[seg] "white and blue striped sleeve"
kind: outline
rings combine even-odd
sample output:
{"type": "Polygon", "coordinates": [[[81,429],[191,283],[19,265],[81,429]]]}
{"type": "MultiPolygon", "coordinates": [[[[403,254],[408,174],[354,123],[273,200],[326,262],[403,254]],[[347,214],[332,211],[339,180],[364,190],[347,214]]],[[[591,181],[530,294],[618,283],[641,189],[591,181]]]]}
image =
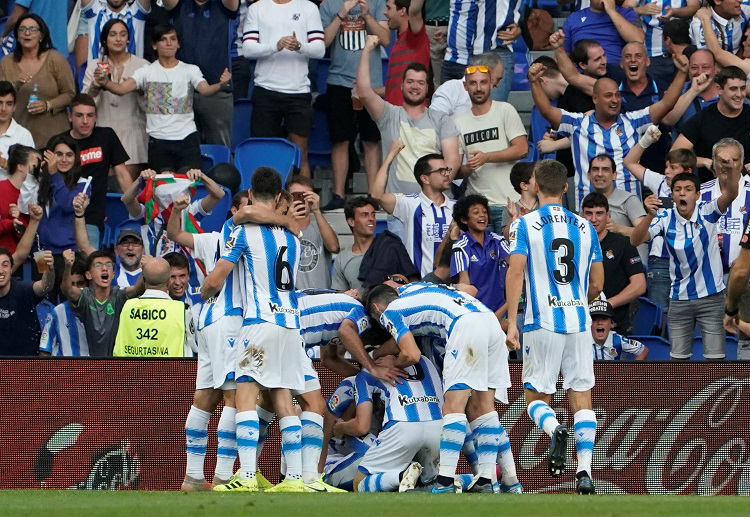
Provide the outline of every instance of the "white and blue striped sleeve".
{"type": "Polygon", "coordinates": [[[355,404],[358,406],[365,402],[372,402],[373,393],[376,391],[374,384],[375,379],[368,371],[362,371],[355,377],[355,404]]]}
{"type": "Polygon", "coordinates": [[[630,121],[636,131],[638,131],[645,126],[651,125],[652,121],[650,113],[650,106],[639,110],[627,112],[623,116],[630,121]]]}
{"type": "MultiPolygon", "coordinates": [[[[699,212],[703,217],[707,221],[711,223],[717,223],[726,212],[727,211],[721,212],[718,206],[718,199],[713,200],[700,202],[699,207],[699,212]]],[[[727,209],[730,207],[728,205],[727,209]]]]}
{"type": "Polygon", "coordinates": [[[381,314],[380,321],[381,325],[389,332],[397,343],[399,342],[403,335],[410,331],[409,327],[407,326],[398,312],[393,310],[386,310],[381,314]]]}
{"type": "Polygon", "coordinates": [[[369,319],[364,307],[358,306],[354,306],[344,318],[352,321],[357,329],[357,331],[360,336],[366,331],[370,328],[369,319]]]}
{"type": "Polygon", "coordinates": [[[509,230],[509,254],[521,254],[528,257],[530,254],[530,248],[528,232],[524,219],[520,218],[513,222],[509,230]]]}
{"type": "Polygon", "coordinates": [[[631,339],[622,336],[621,341],[622,351],[631,354],[634,356],[638,356],[642,353],[644,349],[644,345],[639,341],[631,339]]]}
{"type": "Polygon", "coordinates": [[[569,112],[563,109],[561,110],[562,114],[561,121],[559,126],[557,132],[565,136],[571,136],[577,127],[580,127],[582,121],[586,115],[582,113],[569,112]]]}
{"type": "Polygon", "coordinates": [[[665,209],[660,209],[651,223],[648,230],[651,239],[659,235],[660,235],[666,231],[665,224],[667,224],[670,216],[670,211],[665,209]]]}
{"type": "Polygon", "coordinates": [[[39,347],[39,351],[42,352],[48,353],[52,356],[57,330],[56,332],[57,324],[57,318],[54,311],[50,311],[47,315],[42,329],[39,347]]]}
{"type": "Polygon", "coordinates": [[[469,258],[465,248],[468,244],[468,240],[465,235],[461,235],[458,240],[454,242],[451,255],[450,272],[451,276],[455,276],[461,272],[468,270],[469,264],[469,258]]]}
{"type": "Polygon", "coordinates": [[[347,409],[349,408],[355,397],[354,376],[343,380],[330,397],[327,402],[329,411],[335,416],[340,418],[347,409]]]}
{"type": "Polygon", "coordinates": [[[228,260],[236,264],[240,259],[247,248],[248,248],[245,230],[243,226],[236,226],[225,243],[221,258],[228,260]]]}
{"type": "Polygon", "coordinates": [[[588,222],[590,234],[591,234],[591,262],[603,262],[603,256],[600,243],[598,237],[598,235],[591,222],[588,222]]]}

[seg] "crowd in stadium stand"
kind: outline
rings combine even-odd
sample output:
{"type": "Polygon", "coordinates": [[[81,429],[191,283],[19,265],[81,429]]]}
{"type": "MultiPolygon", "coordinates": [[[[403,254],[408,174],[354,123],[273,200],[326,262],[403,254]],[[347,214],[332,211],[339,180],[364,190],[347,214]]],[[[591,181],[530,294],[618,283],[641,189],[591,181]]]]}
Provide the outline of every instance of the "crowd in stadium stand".
{"type": "MultiPolygon", "coordinates": [[[[649,349],[633,334],[661,334],[673,360],[694,359],[694,342],[701,341],[704,359],[724,359],[730,342],[740,359],[750,359],[749,234],[750,91],[750,4],[736,0],[592,0],[584,2],[499,0],[149,0],[5,0],[0,63],[0,356],[128,356],[117,343],[121,312],[128,300],[149,292],[166,307],[184,309],[184,347],[169,354],[193,356],[199,350],[192,333],[201,316],[201,287],[208,273],[200,256],[213,251],[195,235],[222,231],[224,220],[269,222],[302,231],[302,258],[296,289],[334,290],[362,300],[368,289],[391,277],[457,285],[479,299],[507,326],[506,275],[511,222],[537,209],[535,162],[558,159],[569,171],[564,206],[591,221],[603,251],[605,279],[599,302],[591,310],[595,359],[646,359],[649,349]],[[275,214],[253,211],[247,187],[253,172],[231,158],[238,124],[250,128],[244,137],[287,138],[297,154],[275,214]],[[326,166],[310,160],[311,140],[323,132],[329,140],[326,166]],[[206,145],[225,147],[225,158],[206,163],[206,145]],[[362,170],[367,184],[353,195],[350,174],[362,170]],[[529,118],[508,98],[530,102],[529,118]],[[638,315],[656,314],[644,332],[638,315]],[[346,246],[334,218],[346,221],[346,246]],[[110,225],[115,211],[126,214],[115,228],[110,225]],[[238,120],[235,110],[248,105],[247,118],[238,120]]],[[[275,148],[254,147],[257,165],[275,148]]]]}

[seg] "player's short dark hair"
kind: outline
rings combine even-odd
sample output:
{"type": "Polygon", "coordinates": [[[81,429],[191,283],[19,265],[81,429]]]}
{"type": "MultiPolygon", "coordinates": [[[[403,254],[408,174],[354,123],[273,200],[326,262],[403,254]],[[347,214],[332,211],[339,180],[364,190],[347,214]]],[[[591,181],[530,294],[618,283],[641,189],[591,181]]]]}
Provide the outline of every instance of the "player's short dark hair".
{"type": "Polygon", "coordinates": [[[567,184],[567,170],[565,166],[558,161],[551,159],[545,159],[536,162],[534,170],[535,180],[537,184],[539,191],[550,196],[557,196],[562,194],[567,184]]]}
{"type": "Polygon", "coordinates": [[[411,62],[407,64],[402,75],[402,81],[405,80],[407,72],[410,71],[422,72],[429,76],[428,68],[424,64],[417,62],[411,62]]]}
{"type": "Polygon", "coordinates": [[[70,103],[70,109],[71,111],[77,106],[81,105],[93,107],[96,111],[97,106],[95,101],[91,95],[84,93],[77,93],[73,98],[70,103]]]}
{"type": "Polygon", "coordinates": [[[416,162],[413,169],[414,176],[417,182],[420,187],[422,186],[421,177],[423,175],[429,175],[432,169],[429,162],[432,160],[443,160],[444,158],[442,154],[436,153],[430,153],[419,158],[416,162]]]}
{"type": "Polygon", "coordinates": [[[510,181],[515,191],[520,194],[522,192],[521,183],[529,183],[534,171],[535,162],[518,162],[511,167],[510,176],[510,181]]]}
{"type": "Polygon", "coordinates": [[[408,11],[410,7],[411,1],[412,0],[394,0],[394,3],[396,10],[405,9],[408,11]]]}
{"type": "Polygon", "coordinates": [[[581,204],[581,212],[583,212],[583,209],[588,208],[603,207],[608,213],[609,209],[609,205],[607,197],[603,194],[599,192],[592,192],[585,196],[581,204]]]}
{"type": "Polygon", "coordinates": [[[715,76],[715,80],[719,85],[723,89],[726,83],[729,79],[739,79],[743,81],[747,81],[747,75],[739,67],[735,66],[728,66],[721,69],[715,76]]]}
{"type": "Polygon", "coordinates": [[[12,83],[8,81],[2,80],[0,83],[0,97],[6,96],[11,94],[15,103],[16,100],[16,91],[12,83]]]}
{"type": "Polygon", "coordinates": [[[166,260],[170,267],[171,268],[190,269],[188,260],[183,254],[175,252],[171,252],[163,256],[164,260],[166,260]]]}
{"type": "Polygon", "coordinates": [[[315,188],[312,181],[309,177],[299,174],[294,175],[290,176],[286,183],[286,189],[288,190],[291,186],[296,184],[301,186],[310,188],[311,190],[315,188]]]}
{"type": "Polygon", "coordinates": [[[344,209],[345,219],[353,219],[355,216],[355,210],[362,207],[367,206],[372,206],[375,210],[379,210],[379,205],[377,201],[373,198],[369,196],[358,196],[347,200],[344,209]]]}
{"type": "Polygon", "coordinates": [[[398,297],[398,291],[389,285],[383,284],[374,285],[366,294],[365,299],[365,307],[369,314],[372,312],[372,306],[377,303],[378,304],[387,305],[389,304],[398,297]]]}
{"type": "Polygon", "coordinates": [[[251,185],[253,197],[262,200],[273,200],[282,190],[282,182],[279,173],[273,168],[264,166],[256,168],[251,177],[251,185]]]}
{"type": "Polygon", "coordinates": [[[238,209],[243,199],[249,199],[249,190],[241,190],[232,196],[232,207],[238,209]]]}
{"type": "Polygon", "coordinates": [[[12,254],[6,247],[0,246],[0,256],[8,256],[10,260],[11,266],[12,268],[14,265],[14,260],[12,254]]]}
{"type": "Polygon", "coordinates": [[[684,172],[678,174],[672,179],[671,186],[671,190],[673,191],[678,181],[687,181],[693,183],[697,192],[700,190],[700,180],[696,175],[691,172],[684,172]]]}
{"type": "Polygon", "coordinates": [[[673,44],[686,45],[691,43],[689,34],[690,18],[681,18],[673,17],[663,24],[663,38],[669,37],[673,44]]]}
{"type": "Polygon", "coordinates": [[[485,196],[478,194],[469,194],[458,200],[455,204],[453,210],[453,218],[458,226],[463,231],[468,231],[468,224],[463,220],[468,220],[469,211],[473,205],[482,205],[487,211],[489,218],[489,205],[488,200],[485,196]]]}
{"type": "Polygon", "coordinates": [[[89,255],[86,261],[86,271],[90,271],[93,266],[94,260],[100,258],[104,258],[108,259],[114,263],[115,260],[110,250],[106,249],[102,249],[100,250],[96,250],[89,255]]]}
{"type": "Polygon", "coordinates": [[[681,148],[670,150],[667,156],[666,160],[672,164],[677,164],[682,166],[686,170],[695,171],[697,164],[697,157],[693,149],[681,148]]]}
{"type": "Polygon", "coordinates": [[[617,168],[616,163],[613,157],[608,154],[604,153],[600,153],[591,159],[589,163],[589,171],[591,167],[591,163],[595,160],[600,160],[605,159],[609,160],[613,173],[617,173],[617,168]]]}
{"type": "Polygon", "coordinates": [[[181,43],[180,35],[179,32],[175,26],[169,23],[165,23],[161,24],[157,24],[152,30],[151,35],[151,42],[153,46],[160,41],[162,37],[173,32],[177,35],[178,43],[181,43]]]}
{"type": "Polygon", "coordinates": [[[588,54],[589,48],[596,46],[602,46],[598,41],[591,39],[581,39],[576,42],[573,46],[571,56],[572,61],[577,65],[581,63],[587,64],[589,59],[588,54]]]}

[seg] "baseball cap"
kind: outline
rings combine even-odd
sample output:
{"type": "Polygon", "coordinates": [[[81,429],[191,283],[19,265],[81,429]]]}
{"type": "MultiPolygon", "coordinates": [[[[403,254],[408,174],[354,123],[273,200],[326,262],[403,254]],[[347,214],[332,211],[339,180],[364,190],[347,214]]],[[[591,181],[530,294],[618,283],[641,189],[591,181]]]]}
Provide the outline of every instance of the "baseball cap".
{"type": "Polygon", "coordinates": [[[120,244],[122,240],[127,237],[131,237],[135,238],[143,244],[143,239],[141,235],[140,231],[132,228],[123,228],[119,233],[117,239],[117,244],[120,244]]]}
{"type": "Polygon", "coordinates": [[[590,304],[589,309],[590,315],[592,318],[596,316],[603,316],[607,317],[612,318],[613,313],[613,309],[612,305],[608,302],[604,300],[596,300],[590,304]]]}

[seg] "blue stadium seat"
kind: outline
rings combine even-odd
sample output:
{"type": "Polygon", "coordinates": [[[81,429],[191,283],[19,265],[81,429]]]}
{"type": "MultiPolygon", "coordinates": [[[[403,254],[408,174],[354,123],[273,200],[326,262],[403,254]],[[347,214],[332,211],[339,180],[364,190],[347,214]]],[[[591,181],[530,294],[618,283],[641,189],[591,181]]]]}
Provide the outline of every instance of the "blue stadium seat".
{"type": "MultiPolygon", "coordinates": [[[[726,342],[725,350],[726,354],[726,360],[737,360],[737,337],[730,335],[726,335],[726,342]]],[[[691,360],[704,360],[704,350],[703,339],[701,335],[695,337],[693,343],[692,355],[691,360]]]]}
{"type": "Polygon", "coordinates": [[[633,319],[633,334],[644,335],[659,334],[660,331],[663,313],[661,307],[645,297],[639,297],[639,307],[633,319]]]}
{"type": "Polygon", "coordinates": [[[222,163],[231,163],[231,150],[226,146],[218,144],[202,144],[200,147],[201,154],[203,161],[203,172],[207,171],[217,164],[222,163]]]}
{"type": "Polygon", "coordinates": [[[331,61],[331,58],[322,58],[317,60],[316,79],[316,83],[315,85],[319,94],[324,94],[327,89],[327,83],[328,73],[331,61]]]}
{"type": "Polygon", "coordinates": [[[523,39],[519,37],[515,41],[513,45],[515,67],[513,71],[513,82],[511,88],[514,91],[523,91],[530,89],[527,76],[529,66],[528,57],[528,48],[523,39]]]}
{"type": "Polygon", "coordinates": [[[235,166],[239,169],[241,176],[241,189],[250,189],[250,177],[257,167],[264,166],[272,167],[280,173],[284,183],[294,167],[300,167],[301,154],[298,147],[290,141],[280,138],[248,138],[236,147],[234,160],[235,166]]]}
{"type": "Polygon", "coordinates": [[[669,351],[670,353],[670,343],[665,339],[659,336],[647,335],[630,335],[630,339],[639,341],[649,349],[649,353],[647,357],[648,360],[670,360],[669,351]]]}
{"type": "Polygon", "coordinates": [[[242,142],[251,136],[252,103],[250,99],[237,99],[234,103],[232,134],[232,148],[234,149],[242,142]]]}
{"type": "Polygon", "coordinates": [[[312,131],[309,138],[308,147],[308,159],[311,170],[313,170],[317,167],[326,167],[331,165],[331,145],[327,117],[325,112],[316,109],[314,112],[312,131]]]}
{"type": "Polygon", "coordinates": [[[378,234],[382,233],[386,230],[387,230],[388,225],[387,224],[387,220],[383,219],[384,220],[377,220],[376,223],[375,233],[378,234]]]}
{"type": "MultiPolygon", "coordinates": [[[[219,231],[227,219],[227,215],[230,210],[232,202],[232,195],[228,188],[222,187],[225,193],[224,197],[216,205],[211,214],[203,217],[199,222],[202,229],[207,232],[219,231]]],[[[194,199],[201,199],[207,195],[208,191],[206,187],[202,185],[197,187],[194,199]]]]}
{"type": "Polygon", "coordinates": [[[105,208],[105,214],[104,231],[100,239],[100,247],[110,247],[114,246],[117,233],[117,228],[124,222],[130,219],[127,209],[120,199],[121,195],[117,193],[107,193],[105,208]]]}

